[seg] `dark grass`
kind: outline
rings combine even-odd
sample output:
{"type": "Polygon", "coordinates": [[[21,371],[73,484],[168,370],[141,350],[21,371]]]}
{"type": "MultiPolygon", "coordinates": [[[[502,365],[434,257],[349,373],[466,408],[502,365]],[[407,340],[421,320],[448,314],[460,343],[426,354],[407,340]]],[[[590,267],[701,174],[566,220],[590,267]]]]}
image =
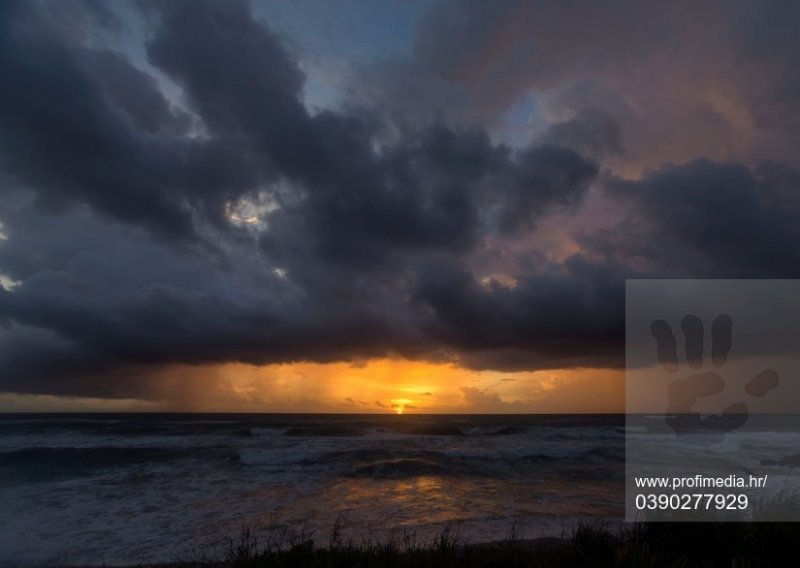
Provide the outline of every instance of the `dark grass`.
{"type": "Polygon", "coordinates": [[[339,525],[335,526],[330,537],[319,543],[311,535],[282,533],[270,536],[262,543],[246,530],[219,559],[198,559],[165,564],[141,565],[153,568],[354,568],[503,567],[733,567],[737,568],[797,565],[793,554],[800,541],[800,523],[640,523],[621,529],[610,529],[602,525],[584,525],[562,538],[523,539],[514,526],[503,541],[481,544],[462,543],[449,528],[431,541],[418,542],[414,534],[382,541],[343,542],[339,525]]]}

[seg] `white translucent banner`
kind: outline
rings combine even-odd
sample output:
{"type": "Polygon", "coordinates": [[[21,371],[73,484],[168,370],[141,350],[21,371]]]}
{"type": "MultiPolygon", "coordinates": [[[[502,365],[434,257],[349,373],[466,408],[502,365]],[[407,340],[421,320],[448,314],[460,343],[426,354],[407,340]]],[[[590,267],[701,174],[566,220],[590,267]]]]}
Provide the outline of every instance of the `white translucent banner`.
{"type": "Polygon", "coordinates": [[[626,284],[626,516],[627,520],[670,521],[800,521],[800,380],[800,280],[628,280],[626,284]]]}

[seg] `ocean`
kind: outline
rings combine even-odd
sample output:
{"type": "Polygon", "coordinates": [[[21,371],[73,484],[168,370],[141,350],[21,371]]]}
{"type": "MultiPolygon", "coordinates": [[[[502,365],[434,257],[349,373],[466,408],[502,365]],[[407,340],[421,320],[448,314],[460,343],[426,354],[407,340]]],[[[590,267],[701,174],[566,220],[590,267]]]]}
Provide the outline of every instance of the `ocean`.
{"type": "Polygon", "coordinates": [[[120,565],[210,557],[221,554],[246,528],[263,543],[276,538],[312,537],[324,546],[337,526],[341,538],[358,542],[413,538],[424,543],[447,528],[464,542],[498,541],[513,533],[526,538],[561,535],[585,521],[618,522],[624,515],[625,444],[623,416],[551,415],[451,415],[7,414],[0,419],[0,565],[11,567],[62,565],[120,565]]]}

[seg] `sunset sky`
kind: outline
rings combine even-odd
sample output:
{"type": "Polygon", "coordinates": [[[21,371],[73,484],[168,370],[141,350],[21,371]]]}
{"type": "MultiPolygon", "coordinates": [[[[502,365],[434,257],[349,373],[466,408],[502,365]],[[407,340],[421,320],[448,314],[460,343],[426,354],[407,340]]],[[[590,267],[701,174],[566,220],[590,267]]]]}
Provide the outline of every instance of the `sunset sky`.
{"type": "Polygon", "coordinates": [[[284,412],[622,412],[625,278],[800,278],[800,5],[778,1],[638,2],[430,0],[160,1],[21,0],[0,2],[0,355],[0,411],[121,410],[284,412]]]}

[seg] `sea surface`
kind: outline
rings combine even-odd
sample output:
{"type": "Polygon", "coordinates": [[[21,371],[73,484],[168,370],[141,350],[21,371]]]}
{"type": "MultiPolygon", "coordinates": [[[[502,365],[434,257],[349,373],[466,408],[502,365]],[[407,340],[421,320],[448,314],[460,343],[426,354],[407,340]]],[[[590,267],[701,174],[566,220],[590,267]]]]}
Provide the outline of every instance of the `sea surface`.
{"type": "Polygon", "coordinates": [[[584,521],[616,522],[624,516],[624,420],[623,416],[551,415],[399,415],[81,414],[0,414],[0,566],[113,565],[210,557],[224,553],[231,539],[237,540],[245,527],[263,543],[310,536],[325,546],[338,526],[339,539],[359,542],[413,539],[424,544],[447,527],[462,541],[490,541],[506,538],[511,530],[520,537],[560,536],[584,521]]]}

